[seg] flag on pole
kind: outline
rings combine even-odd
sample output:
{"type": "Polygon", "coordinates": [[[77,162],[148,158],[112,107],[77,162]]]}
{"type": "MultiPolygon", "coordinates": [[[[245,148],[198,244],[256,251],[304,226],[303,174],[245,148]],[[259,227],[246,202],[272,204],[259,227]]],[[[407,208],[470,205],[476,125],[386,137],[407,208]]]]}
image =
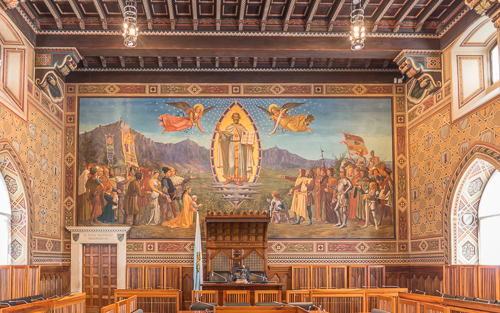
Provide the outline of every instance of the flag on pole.
{"type": "Polygon", "coordinates": [[[106,148],[107,152],[107,157],[109,164],[110,168],[113,164],[114,148],[114,135],[108,134],[109,135],[105,135],[106,148]]]}
{"type": "Polygon", "coordinates": [[[363,149],[363,154],[366,155],[368,154],[368,151],[365,145],[364,141],[362,137],[351,134],[345,133],[343,133],[345,138],[345,141],[340,142],[346,144],[350,156],[353,155],[358,155],[359,151],[363,149]]]}
{"type": "Polygon", "coordinates": [[[202,290],[201,284],[203,284],[203,267],[202,252],[201,235],[199,219],[199,214],[197,211],[196,220],[196,231],[195,235],[194,254],[193,278],[194,279],[193,290],[202,290]]]}
{"type": "Polygon", "coordinates": [[[130,163],[128,164],[133,165],[138,166],[137,155],[136,157],[135,148],[135,135],[132,134],[130,129],[130,127],[128,131],[120,130],[121,131],[122,139],[122,145],[124,157],[125,159],[125,163],[130,163]]]}

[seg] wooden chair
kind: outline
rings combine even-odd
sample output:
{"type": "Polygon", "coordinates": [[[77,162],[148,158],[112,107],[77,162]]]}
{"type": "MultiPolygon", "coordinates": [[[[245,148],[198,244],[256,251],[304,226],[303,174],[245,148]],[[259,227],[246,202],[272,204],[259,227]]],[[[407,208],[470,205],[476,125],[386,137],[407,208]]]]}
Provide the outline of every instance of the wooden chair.
{"type": "Polygon", "coordinates": [[[250,303],[250,290],[224,290],[223,293],[223,303],[250,303]]]}
{"type": "Polygon", "coordinates": [[[218,291],[216,290],[193,290],[192,293],[192,303],[198,302],[211,303],[218,303],[218,291]]]}
{"type": "Polygon", "coordinates": [[[282,302],[282,295],[281,290],[255,290],[254,294],[255,296],[255,303],[268,302],[282,302]]]}

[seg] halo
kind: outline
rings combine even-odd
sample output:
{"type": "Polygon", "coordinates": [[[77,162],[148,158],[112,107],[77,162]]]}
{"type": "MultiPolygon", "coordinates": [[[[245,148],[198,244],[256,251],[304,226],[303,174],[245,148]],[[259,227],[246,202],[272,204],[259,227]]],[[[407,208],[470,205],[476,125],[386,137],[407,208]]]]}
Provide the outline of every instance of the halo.
{"type": "Polygon", "coordinates": [[[268,109],[270,113],[271,112],[272,114],[272,109],[275,109],[279,111],[281,109],[275,104],[271,104],[268,109]]]}
{"type": "Polygon", "coordinates": [[[204,109],[203,105],[198,103],[198,104],[195,105],[193,109],[196,110],[197,108],[201,108],[201,113],[204,109]]]}

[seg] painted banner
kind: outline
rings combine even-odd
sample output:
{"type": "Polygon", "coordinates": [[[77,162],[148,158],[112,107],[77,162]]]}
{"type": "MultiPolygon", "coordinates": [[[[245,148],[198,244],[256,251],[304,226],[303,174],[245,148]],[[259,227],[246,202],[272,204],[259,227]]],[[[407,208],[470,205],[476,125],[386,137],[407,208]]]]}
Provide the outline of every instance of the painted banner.
{"type": "Polygon", "coordinates": [[[107,158],[109,162],[109,166],[110,168],[113,164],[114,148],[114,135],[113,135],[107,134],[109,135],[105,135],[106,150],[107,152],[107,158]]]}
{"type": "Polygon", "coordinates": [[[368,154],[368,151],[365,145],[363,138],[352,134],[344,133],[345,141],[341,142],[346,144],[349,151],[349,155],[358,155],[359,151],[363,149],[363,154],[366,155],[368,154]]]}
{"type": "Polygon", "coordinates": [[[131,165],[139,166],[138,163],[135,151],[135,135],[132,134],[129,127],[129,131],[120,130],[122,135],[122,145],[125,162],[131,165]]]}

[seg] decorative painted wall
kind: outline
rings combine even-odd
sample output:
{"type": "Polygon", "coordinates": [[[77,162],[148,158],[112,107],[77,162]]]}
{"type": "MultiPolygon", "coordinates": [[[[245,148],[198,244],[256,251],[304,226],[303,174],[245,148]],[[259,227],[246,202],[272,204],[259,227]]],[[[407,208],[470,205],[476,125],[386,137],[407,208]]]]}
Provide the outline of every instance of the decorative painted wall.
{"type": "MultiPolygon", "coordinates": [[[[9,75],[2,75],[2,88],[0,92],[0,167],[4,177],[9,177],[13,215],[12,232],[12,260],[14,264],[50,263],[62,261],[62,218],[61,214],[62,202],[62,128],[63,110],[49,100],[49,97],[34,84],[34,50],[0,9],[0,18],[5,27],[0,28],[2,42],[17,46],[18,51],[24,52],[22,58],[15,59],[21,62],[14,72],[12,67],[16,62],[3,62],[2,71],[7,71],[9,75]]],[[[2,43],[2,60],[5,60],[7,51],[2,43]]]]}
{"type": "MultiPolygon", "coordinates": [[[[65,191],[66,198],[65,205],[72,210],[66,212],[66,219],[72,218],[75,223],[78,215],[74,209],[78,191],[77,180],[81,170],[74,162],[76,154],[76,141],[81,142],[82,138],[76,139],[76,131],[80,118],[76,103],[83,103],[82,98],[116,98],[139,97],[158,98],[162,101],[168,98],[193,98],[201,100],[189,104],[194,105],[203,99],[217,97],[225,103],[223,110],[236,99],[242,103],[256,123],[262,145],[267,140],[278,138],[278,134],[292,138],[310,135],[307,131],[278,133],[268,136],[274,124],[264,112],[255,106],[250,110],[245,102],[251,97],[263,103],[262,107],[269,108],[268,98],[281,99],[280,106],[284,101],[297,102],[304,99],[369,98],[390,98],[392,102],[393,163],[394,193],[395,193],[393,219],[396,223],[395,232],[390,239],[358,238],[341,238],[329,236],[322,239],[306,239],[278,238],[270,240],[269,251],[269,260],[270,264],[324,263],[360,263],[388,263],[405,264],[409,263],[408,248],[409,231],[407,225],[408,214],[407,195],[406,125],[404,87],[397,85],[355,85],[295,84],[222,84],[218,85],[204,84],[151,85],[137,84],[133,85],[113,84],[80,84],[67,86],[67,114],[65,120],[65,142],[66,178],[74,184],[67,185],[65,191]],[[270,124],[263,128],[259,126],[259,115],[263,115],[270,124]],[[71,191],[72,197],[68,197],[71,191]]],[[[127,239],[127,255],[128,263],[190,263],[193,246],[192,238],[186,239],[175,238],[127,239]]],[[[222,112],[211,111],[201,119],[201,127],[211,139],[214,134],[215,122],[223,116],[222,112]],[[210,120],[211,125],[203,125],[210,120]]],[[[309,126],[314,134],[319,133],[313,128],[322,125],[316,120],[322,116],[312,112],[308,113],[297,110],[297,114],[311,114],[317,119],[309,126]]],[[[303,220],[299,226],[292,226],[287,223],[278,223],[274,226],[283,228],[294,227],[306,228],[303,220]]],[[[323,227],[331,226],[338,232],[343,230],[315,220],[315,211],[313,217],[313,227],[317,224],[323,227]]],[[[159,137],[163,129],[158,119],[159,112],[152,125],[159,127],[159,137]]],[[[257,184],[264,180],[265,170],[261,171],[257,184]]],[[[307,160],[320,159],[319,148],[316,155],[307,160]]],[[[200,188],[193,187],[193,193],[199,196],[200,188]]],[[[119,122],[121,116],[117,114],[111,122],[119,122]]],[[[276,175],[274,181],[287,182],[276,175]]],[[[211,178],[206,182],[215,183],[213,172],[211,178]]],[[[197,135],[190,135],[190,141],[195,141],[197,135]]],[[[179,113],[179,109],[172,108],[171,113],[179,113]]],[[[342,147],[339,140],[335,139],[334,144],[342,147]]],[[[124,149],[119,143],[115,151],[124,149]]],[[[297,168],[289,176],[297,176],[297,168]]],[[[187,167],[179,166],[179,170],[185,171],[187,167]]],[[[203,135],[196,127],[195,134],[203,135]]],[[[106,122],[99,123],[104,130],[106,122]]],[[[423,260],[436,263],[436,259],[423,260]]],[[[197,178],[191,180],[194,187],[197,178]]],[[[229,207],[234,208],[231,204],[224,201],[229,207]]],[[[149,226],[140,226],[136,229],[146,228],[149,226]]],[[[170,131],[163,135],[171,136],[170,131]]],[[[221,129],[226,127],[222,121],[221,129]]],[[[132,223],[130,216],[127,222],[132,223]]],[[[122,118],[122,123],[128,125],[122,118]]],[[[245,206],[245,201],[240,207],[245,206]]],[[[262,209],[268,209],[267,205],[262,209]]]]}

